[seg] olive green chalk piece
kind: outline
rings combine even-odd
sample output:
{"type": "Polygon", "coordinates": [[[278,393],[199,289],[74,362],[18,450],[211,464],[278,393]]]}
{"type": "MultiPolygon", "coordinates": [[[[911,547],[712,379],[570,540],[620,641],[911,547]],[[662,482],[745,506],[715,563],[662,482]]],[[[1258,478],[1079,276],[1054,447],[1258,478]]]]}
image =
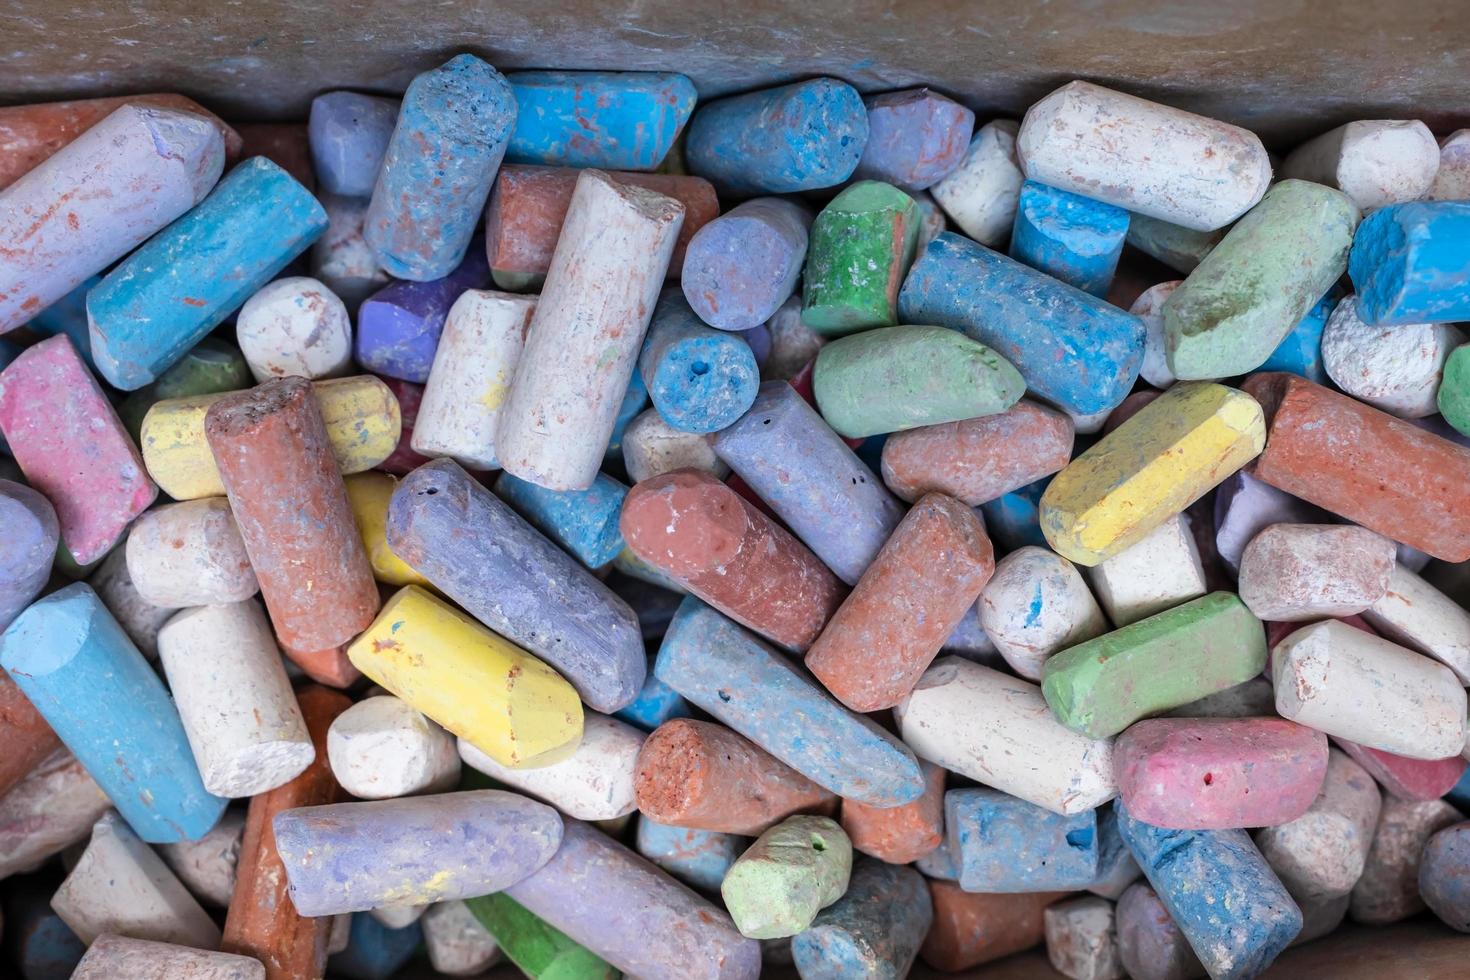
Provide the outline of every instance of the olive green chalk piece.
{"type": "Polygon", "coordinates": [[[819,912],[839,899],[847,890],[854,856],[850,840],[837,822],[827,817],[801,815],[789,818],[765,831],[732,865],[721,886],[721,896],[739,931],[748,938],[771,939],[793,936],[809,928],[819,912]]]}
{"type": "Polygon", "coordinates": [[[1261,366],[1306,314],[1344,273],[1360,213],[1350,199],[1337,189],[1290,178],[1274,185],[1256,206],[1244,215],[1166,300],[1162,309],[1167,363],[1179,380],[1216,380],[1246,374],[1261,366]]]}
{"type": "Polygon", "coordinates": [[[1470,436],[1470,343],[1456,348],[1446,361],[1437,395],[1438,407],[1445,421],[1460,433],[1470,436]]]}
{"type": "Polygon", "coordinates": [[[254,381],[242,353],[234,344],[212,337],[206,337],[153,382],[129,394],[118,406],[118,414],[135,442],[139,441],[142,422],[152,405],[161,400],[211,394],[253,387],[254,381]]]}
{"type": "Polygon", "coordinates": [[[494,938],[505,956],[531,980],[613,980],[621,975],[618,970],[501,892],[466,900],[467,906],[478,921],[494,938]]]}
{"type": "Polygon", "coordinates": [[[804,273],[802,321],[812,330],[822,335],[839,335],[897,323],[897,299],[900,286],[914,257],[921,218],[914,199],[891,184],[875,181],[858,181],[841,192],[819,213],[811,229],[804,273]]]}
{"type": "Polygon", "coordinates": [[[857,438],[1001,413],[1015,405],[1027,388],[1019,372],[995,351],[958,331],[932,326],[897,326],[872,330],[835,340],[822,348],[816,360],[813,376],[814,393],[821,413],[831,427],[846,438],[857,438]]]}
{"type": "Polygon", "coordinates": [[[1262,673],[1267,659],[1264,626],[1234,593],[1214,592],[1065,650],[1048,659],[1043,668],[1042,694],[1058,720],[1068,728],[1096,739],[1117,735],[1134,722],[1241,684],[1262,673]]]}

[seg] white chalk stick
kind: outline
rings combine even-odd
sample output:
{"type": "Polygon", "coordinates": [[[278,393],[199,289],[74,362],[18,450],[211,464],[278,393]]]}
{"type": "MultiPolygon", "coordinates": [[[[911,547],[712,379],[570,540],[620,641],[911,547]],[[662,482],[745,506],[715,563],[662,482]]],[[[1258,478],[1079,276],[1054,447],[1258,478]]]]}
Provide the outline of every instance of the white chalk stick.
{"type": "Polygon", "coordinates": [[[329,287],[343,302],[354,316],[363,300],[389,282],[388,274],[380,267],[372,250],[363,237],[363,229],[368,200],[321,193],[318,198],[327,214],[329,223],[326,231],[314,244],[311,254],[312,275],[329,287]]]}
{"type": "Polygon", "coordinates": [[[476,976],[500,961],[500,950],[494,938],[479,922],[463,901],[455,900],[433,904],[423,915],[421,925],[431,965],[441,974],[458,977],[476,976]]]}
{"type": "Polygon", "coordinates": [[[164,627],[159,636],[160,657],[206,790],[217,795],[234,798],[252,796],[287,783],[313,762],[315,752],[267,618],[255,599],[236,603],[192,608],[178,613],[164,627]]]}
{"type": "Polygon", "coordinates": [[[185,946],[108,934],[98,937],[78,964],[70,980],[266,980],[265,966],[254,957],[192,948],[185,946]]]}
{"type": "Polygon", "coordinates": [[[406,928],[421,919],[430,907],[428,904],[394,904],[373,909],[366,913],[389,929],[401,929],[406,928]]]}
{"type": "Polygon", "coordinates": [[[906,700],[894,709],[902,740],[922,759],[1060,814],[1075,814],[1096,807],[1117,795],[1112,763],[1112,739],[1092,739],[1064,728],[1051,713],[1038,686],[952,655],[935,661],[906,700]]]}
{"type": "Polygon", "coordinates": [[[1184,280],[1171,280],[1152,286],[1139,295],[1128,311],[1141,319],[1145,327],[1145,350],[1140,375],[1147,383],[1162,390],[1171,386],[1177,379],[1169,368],[1166,353],[1166,342],[1162,312],[1162,305],[1184,280]]]}
{"type": "Polygon", "coordinates": [[[352,327],[345,304],[328,286],[311,277],[288,277],[268,283],[246,301],[237,316],[237,341],[256,382],[263,382],[276,377],[304,377],[312,380],[337,377],[349,372],[352,354],[352,327]]]}
{"type": "Polygon", "coordinates": [[[178,878],[200,902],[215,907],[228,907],[234,892],[237,866],[245,821],[244,810],[229,809],[214,828],[197,840],[157,845],[158,852],[178,878]]]}
{"type": "Polygon", "coordinates": [[[1463,684],[1470,685],[1470,613],[1402,564],[1397,564],[1392,572],[1387,593],[1362,614],[1383,636],[1436,659],[1451,669],[1463,684]]]}
{"type": "Polygon", "coordinates": [[[536,306],[537,298],[487,290],[467,290],[455,301],[447,316],[414,426],[411,444],[414,450],[429,457],[449,456],[468,469],[487,470],[499,467],[495,451],[495,422],[507,395],[525,344],[526,333],[536,306]]]}
{"type": "Polygon", "coordinates": [[[1358,316],[1356,298],[1352,295],[1339,302],[1328,319],[1321,338],[1322,365],[1334,383],[1345,392],[1399,418],[1421,418],[1438,412],[1436,397],[1445,363],[1455,348],[1466,341],[1465,335],[1452,324],[1413,324],[1384,327],[1366,325],[1358,316]]]}
{"type": "Polygon", "coordinates": [[[1203,595],[1208,591],[1200,557],[1186,517],[1180,513],[1149,533],[1143,540],[1085,572],[1097,599],[1115,626],[1121,627],[1203,595]]]}
{"type": "Polygon", "coordinates": [[[157,659],[157,636],[164,623],[177,611],[177,607],[158,606],[148,601],[138,592],[128,569],[125,542],[109,554],[87,581],[146,658],[152,661],[157,659]]]}
{"type": "Polygon", "coordinates": [[[1256,535],[1243,551],[1239,573],[1239,597],[1256,616],[1265,621],[1297,622],[1359,614],[1384,597],[1388,590],[1396,559],[1396,547],[1392,541],[1367,529],[1351,525],[1300,524],[1272,524],[1256,535]]]}
{"type": "Polygon", "coordinates": [[[1429,192],[1440,164],[1440,149],[1428,126],[1417,120],[1368,120],[1346,123],[1299,146],[1285,158],[1282,177],[1307,180],[1340,189],[1362,211],[1367,212],[1394,203],[1417,200],[1429,192]]]}
{"type": "Polygon", "coordinates": [[[1073,980],[1122,980],[1126,976],[1119,953],[1114,920],[1114,903],[1096,896],[1084,896],[1056,903],[1044,909],[1044,925],[1047,956],[1053,968],[1073,980]]]}
{"type": "Polygon", "coordinates": [[[1337,621],[1331,620],[1302,628],[1277,644],[1273,652],[1273,678],[1279,715],[1337,737],[1413,759],[1440,760],[1461,753],[1466,736],[1466,693],[1453,672],[1438,662],[1337,621]]]}
{"type": "Polygon", "coordinates": [[[1010,236],[1024,179],[1016,152],[1016,138],[1021,124],[1011,120],[999,119],[986,124],[975,133],[966,156],[957,169],[929,189],[935,201],[969,238],[995,249],[1010,236]]]}
{"type": "Polygon", "coordinates": [[[630,482],[637,483],[678,469],[692,468],[707,472],[721,479],[729,473],[729,467],[719,459],[703,435],[675,430],[667,424],[655,408],[649,408],[635,417],[624,430],[622,445],[623,456],[630,482]]]}
{"type": "Polygon", "coordinates": [[[83,942],[90,945],[100,935],[108,933],[211,950],[218,948],[221,934],[216,924],[150,846],[141,841],[116,811],[108,811],[94,825],[91,840],[78,863],[52,897],[51,907],[83,942]]]}
{"type": "Polygon", "coordinates": [[[0,799],[0,881],[13,874],[27,872],[69,847],[87,839],[94,824],[112,806],[107,796],[68,750],[61,748],[51,754],[0,799]]]}
{"type": "Polygon", "coordinates": [[[1462,821],[1464,817],[1456,808],[1443,800],[1413,802],[1384,795],[1378,822],[1363,873],[1352,888],[1349,914],[1357,922],[1372,925],[1384,925],[1410,917],[1427,908],[1419,892],[1418,881],[1422,853],[1427,840],[1439,830],[1462,821]]]}
{"type": "Polygon", "coordinates": [[[365,698],[345,711],[332,722],[327,735],[328,756],[334,777],[346,792],[362,799],[385,799],[422,793],[444,792],[456,786],[461,770],[454,737],[402,700],[390,694],[365,698]]]}
{"type": "Polygon", "coordinates": [[[1058,651],[1108,631],[1108,623],[1081,574],[1071,562],[1044,548],[1026,545],[1000,560],[977,605],[980,624],[1006,662],[1022,677],[1039,681],[1045,660],[1058,651]]]}
{"type": "Polygon", "coordinates": [[[1450,200],[1470,200],[1470,129],[1460,129],[1439,140],[1439,165],[1427,196],[1431,200],[1443,201],[1450,200]]]}
{"type": "Polygon", "coordinates": [[[552,765],[533,769],[511,769],[500,765],[464,739],[459,739],[459,753],[465,764],[512,788],[547,802],[569,816],[583,820],[609,820],[627,815],[635,810],[634,781],[637,754],[647,736],[644,732],[615,718],[588,711],[585,715],[582,742],[571,756],[552,765]]]}
{"type": "Polygon", "coordinates": [[[1377,825],[1381,804],[1381,793],[1369,773],[1335,747],[1330,750],[1326,777],[1316,798],[1304,814],[1282,825],[1261,829],[1256,836],[1256,845],[1297,903],[1316,904],[1347,896],[1362,874],[1377,825]]]}
{"type": "Polygon", "coordinates": [[[237,525],[226,497],[211,497],[165,505],[146,512],[135,522],[127,538],[126,557],[132,585],[144,601],[158,607],[175,608],[237,602],[248,598],[258,592],[258,584],[237,525]]]}
{"type": "Polygon", "coordinates": [[[766,324],[771,338],[771,350],[761,370],[762,381],[790,380],[815,358],[828,339],[809,328],[801,318],[802,301],[799,294],[786,300],[766,324]]]}

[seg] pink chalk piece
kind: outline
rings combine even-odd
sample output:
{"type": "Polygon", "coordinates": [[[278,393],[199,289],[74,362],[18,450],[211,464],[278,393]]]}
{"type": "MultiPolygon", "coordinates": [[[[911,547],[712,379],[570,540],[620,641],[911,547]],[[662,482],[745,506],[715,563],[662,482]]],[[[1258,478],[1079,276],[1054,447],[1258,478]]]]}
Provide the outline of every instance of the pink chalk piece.
{"type": "Polygon", "coordinates": [[[1426,801],[1440,798],[1450,791],[1464,774],[1469,763],[1459,755],[1437,760],[1419,760],[1397,755],[1342,739],[1332,739],[1346,754],[1361,766],[1392,796],[1409,801],[1426,801]]]}
{"type": "Polygon", "coordinates": [[[29,483],[48,498],[56,508],[62,539],[78,564],[87,565],[103,557],[115,545],[131,521],[149,507],[158,496],[158,488],[147,474],[139,452],[97,381],[92,377],[67,336],[61,333],[24,351],[0,375],[0,428],[29,483]]]}
{"type": "Polygon", "coordinates": [[[1326,777],[1329,752],[1325,734],[1280,718],[1251,718],[1160,718],[1138,722],[1119,736],[1114,748],[1114,769],[1120,795],[1128,811],[1140,821],[1170,829],[1209,830],[1274,826],[1298,818],[1310,807],[1326,777]]]}

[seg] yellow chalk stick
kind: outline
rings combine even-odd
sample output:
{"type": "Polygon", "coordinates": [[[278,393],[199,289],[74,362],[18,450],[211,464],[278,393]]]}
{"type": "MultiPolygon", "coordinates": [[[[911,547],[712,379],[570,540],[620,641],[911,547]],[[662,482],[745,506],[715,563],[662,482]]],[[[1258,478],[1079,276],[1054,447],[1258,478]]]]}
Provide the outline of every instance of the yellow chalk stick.
{"type": "MultiPolygon", "coordinates": [[[[148,411],[141,428],[141,453],[150,476],[166,494],[179,501],[226,494],[205,437],[204,426],[206,411],[224,393],[159,401],[148,411]]],[[[396,398],[380,379],[367,375],[315,382],[314,386],[333,450],[344,474],[362,472],[376,466],[395,451],[401,432],[401,416],[396,398]]]]}
{"type": "Polygon", "coordinates": [[[397,592],[385,605],[372,625],[347,648],[350,660],[363,673],[449,731],[466,739],[501,764],[515,769],[549,765],[572,754],[582,740],[583,710],[574,688],[553,669],[458,610],[419,587],[410,585],[397,592]]]}
{"type": "Polygon", "coordinates": [[[1244,392],[1211,382],[1184,382],[1174,386],[1066,466],[1052,481],[1040,500],[1040,526],[1055,552],[1078,564],[1092,567],[1136,543],[1262,452],[1266,440],[1263,413],[1258,403],[1244,392]]]}
{"type": "Polygon", "coordinates": [[[356,523],[376,579],[391,586],[417,585],[432,589],[431,583],[391,551],[386,539],[386,526],[389,503],[398,481],[392,475],[376,471],[368,471],[349,476],[344,480],[356,523]]]}

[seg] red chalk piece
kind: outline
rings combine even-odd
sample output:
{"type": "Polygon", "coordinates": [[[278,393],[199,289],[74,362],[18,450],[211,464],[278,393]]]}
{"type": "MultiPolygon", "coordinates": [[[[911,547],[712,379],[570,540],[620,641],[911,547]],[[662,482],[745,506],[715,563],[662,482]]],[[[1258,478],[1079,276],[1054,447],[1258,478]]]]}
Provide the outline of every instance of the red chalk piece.
{"type": "Polygon", "coordinates": [[[920,761],[925,781],[924,793],[916,800],[898,807],[880,808],[845,799],[842,803],[840,822],[856,850],[892,864],[908,864],[932,852],[944,842],[944,799],[946,772],[942,767],[920,761]]]}
{"type": "Polygon", "coordinates": [[[956,883],[931,880],[929,886],[934,909],[933,923],[919,953],[923,960],[936,969],[948,972],[962,970],[1028,949],[1041,942],[1044,936],[1044,910],[1046,906],[1066,896],[1067,892],[1045,892],[1014,894],[980,894],[964,892],[956,883]]]}
{"type": "Polygon", "coordinates": [[[320,650],[300,650],[282,643],[282,654],[313,681],[334,688],[347,688],[364,675],[351,662],[347,652],[349,643],[320,650]]]}
{"type": "Polygon", "coordinates": [[[0,747],[0,797],[8,792],[62,744],[46,722],[9,676],[0,670],[0,747]]]}
{"type": "Polygon", "coordinates": [[[1425,801],[1439,799],[1454,787],[1467,768],[1467,761],[1458,755],[1438,760],[1422,760],[1412,759],[1368,747],[1342,739],[1334,739],[1337,745],[1351,758],[1361,766],[1391,795],[1408,801],[1425,801]]]}

